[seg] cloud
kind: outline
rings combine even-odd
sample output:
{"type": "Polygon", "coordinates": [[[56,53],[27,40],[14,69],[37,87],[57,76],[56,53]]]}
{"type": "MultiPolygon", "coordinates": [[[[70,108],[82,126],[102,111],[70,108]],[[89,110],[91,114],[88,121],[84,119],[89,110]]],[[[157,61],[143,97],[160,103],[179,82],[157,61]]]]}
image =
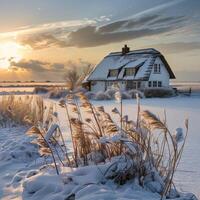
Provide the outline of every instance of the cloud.
{"type": "Polygon", "coordinates": [[[34,73],[34,71],[39,72],[43,72],[47,70],[48,70],[49,64],[48,62],[44,62],[36,60],[28,60],[30,61],[24,60],[20,60],[22,61],[16,62],[13,61],[9,64],[11,65],[11,69],[16,71],[20,69],[23,70],[33,71],[34,73]]]}
{"type": "Polygon", "coordinates": [[[120,28],[125,24],[128,23],[128,20],[121,20],[123,21],[118,21],[105,25],[101,27],[100,27],[98,31],[104,33],[116,31],[120,28]]]}
{"type": "Polygon", "coordinates": [[[154,45],[154,47],[159,49],[166,53],[182,53],[195,50],[200,50],[200,41],[195,41],[197,42],[179,42],[169,43],[165,43],[154,45]]]}
{"type": "MultiPolygon", "coordinates": [[[[60,21],[48,23],[33,25],[31,25],[20,27],[12,31],[8,32],[1,32],[0,35],[0,40],[19,39],[20,39],[27,36],[41,35],[39,34],[47,33],[52,34],[58,36],[62,33],[66,33],[70,32],[75,29],[85,26],[89,25],[93,25],[97,23],[98,21],[98,19],[83,19],[81,20],[74,20],[60,21]]],[[[106,18],[105,21],[107,21],[106,18]]],[[[102,21],[104,20],[103,18],[102,21]]]]}
{"type": "Polygon", "coordinates": [[[27,45],[36,50],[41,49],[52,47],[58,47],[62,48],[67,47],[93,47],[106,44],[125,41],[129,40],[143,37],[147,36],[151,36],[169,32],[178,28],[181,27],[181,22],[185,22],[186,18],[182,16],[176,17],[165,17],[155,14],[153,15],[140,17],[138,18],[134,18],[112,22],[102,26],[93,25],[89,25],[78,28],[75,30],[68,33],[63,33],[63,29],[61,30],[56,30],[56,32],[34,34],[30,34],[21,38],[18,38],[18,42],[24,45],[27,45]]]}
{"type": "Polygon", "coordinates": [[[11,65],[10,69],[14,71],[22,70],[29,71],[33,73],[55,73],[55,74],[60,73],[62,74],[66,72],[66,69],[71,68],[76,68],[84,67],[92,64],[87,62],[81,59],[79,59],[75,62],[76,61],[69,60],[65,63],[54,63],[46,62],[38,60],[26,60],[24,59],[18,62],[14,62],[11,58],[10,62],[10,66],[11,65]]]}
{"type": "Polygon", "coordinates": [[[30,71],[34,73],[35,72],[39,73],[44,72],[64,72],[68,66],[64,63],[53,63],[45,62],[37,60],[25,60],[25,59],[18,62],[11,61],[10,66],[11,64],[11,69],[15,71],[21,70],[25,70],[30,71]]]}
{"type": "Polygon", "coordinates": [[[182,26],[181,22],[185,23],[186,19],[182,16],[178,17],[164,17],[157,15],[153,15],[149,16],[146,16],[134,19],[125,20],[111,23],[100,27],[94,26],[87,26],[71,32],[68,36],[68,40],[67,42],[69,46],[84,47],[92,47],[112,43],[125,41],[143,37],[147,36],[151,36],[169,32],[177,29],[182,26]]]}
{"type": "Polygon", "coordinates": [[[32,48],[33,49],[37,50],[52,47],[58,47],[62,48],[67,46],[67,45],[66,41],[56,38],[55,36],[49,33],[40,33],[42,34],[27,35],[20,38],[18,38],[18,42],[23,45],[26,45],[32,48]]]}
{"type": "Polygon", "coordinates": [[[162,12],[163,10],[167,10],[166,9],[176,5],[185,1],[187,0],[173,0],[171,1],[170,1],[166,3],[161,4],[157,6],[147,9],[138,13],[132,16],[134,17],[143,16],[148,15],[146,16],[153,14],[151,13],[162,12]]]}
{"type": "Polygon", "coordinates": [[[169,26],[161,28],[154,29],[146,28],[136,30],[122,31],[104,34],[102,34],[93,26],[88,26],[71,33],[68,37],[68,46],[85,47],[93,47],[107,44],[112,43],[125,41],[142,37],[155,35],[167,32],[174,29],[169,26]]]}

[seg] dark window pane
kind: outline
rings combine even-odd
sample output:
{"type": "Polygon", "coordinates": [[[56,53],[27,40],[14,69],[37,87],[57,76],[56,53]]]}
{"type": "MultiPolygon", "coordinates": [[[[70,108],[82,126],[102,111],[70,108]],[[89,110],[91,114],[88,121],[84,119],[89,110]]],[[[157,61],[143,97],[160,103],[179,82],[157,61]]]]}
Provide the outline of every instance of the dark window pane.
{"type": "Polygon", "coordinates": [[[160,81],[158,81],[158,87],[162,87],[162,82],[160,81]]]}

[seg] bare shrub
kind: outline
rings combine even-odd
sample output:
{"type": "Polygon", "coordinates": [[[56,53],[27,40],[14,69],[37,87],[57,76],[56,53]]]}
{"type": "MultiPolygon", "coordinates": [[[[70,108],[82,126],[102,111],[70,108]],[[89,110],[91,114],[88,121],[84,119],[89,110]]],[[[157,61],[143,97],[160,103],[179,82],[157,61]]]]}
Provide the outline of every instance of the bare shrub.
{"type": "Polygon", "coordinates": [[[80,88],[84,79],[88,76],[91,72],[93,68],[91,64],[87,64],[85,67],[85,65],[81,67],[74,66],[66,71],[64,78],[65,79],[67,88],[71,91],[73,91],[80,88]]]}
{"type": "Polygon", "coordinates": [[[69,90],[74,90],[78,87],[80,87],[82,82],[82,78],[77,68],[75,67],[71,69],[68,69],[64,77],[65,81],[66,81],[66,85],[69,90]]]}

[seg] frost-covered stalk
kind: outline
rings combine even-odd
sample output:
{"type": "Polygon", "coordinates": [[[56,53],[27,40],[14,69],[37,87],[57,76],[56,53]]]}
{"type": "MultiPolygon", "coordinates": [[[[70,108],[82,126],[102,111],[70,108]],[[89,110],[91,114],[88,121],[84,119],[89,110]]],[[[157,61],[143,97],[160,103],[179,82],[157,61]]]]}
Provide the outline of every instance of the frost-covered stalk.
{"type": "Polygon", "coordinates": [[[136,129],[138,129],[139,123],[140,107],[140,100],[139,95],[140,94],[136,93],[137,105],[137,116],[136,125],[136,129]]]}
{"type": "Polygon", "coordinates": [[[80,126],[81,130],[82,138],[84,145],[83,144],[83,149],[82,149],[84,153],[83,154],[84,160],[84,164],[87,165],[88,163],[87,155],[88,151],[87,152],[86,138],[82,124],[83,120],[81,113],[80,107],[77,100],[75,95],[73,95],[73,99],[75,103],[76,107],[79,120],[81,122],[80,126]]]}
{"type": "Polygon", "coordinates": [[[185,122],[186,132],[185,137],[183,136],[183,132],[182,128],[177,128],[174,135],[172,137],[172,143],[174,147],[174,155],[172,161],[171,175],[169,172],[168,180],[166,184],[166,186],[163,192],[162,197],[162,198],[166,195],[168,194],[171,189],[172,183],[173,185],[173,180],[174,174],[179,164],[182,154],[185,144],[188,133],[188,120],[187,118],[185,122]],[[178,143],[182,142],[183,140],[183,142],[180,148],[178,147],[178,143]]]}
{"type": "Polygon", "coordinates": [[[50,151],[51,151],[51,154],[53,159],[54,165],[55,166],[57,175],[59,175],[59,171],[57,166],[54,154],[52,149],[50,145],[45,139],[42,135],[41,133],[41,135],[48,146],[50,151]]]}
{"type": "Polygon", "coordinates": [[[45,145],[45,148],[49,148],[47,149],[49,150],[51,155],[52,155],[53,160],[57,175],[59,175],[59,172],[58,167],[56,163],[56,161],[52,148],[50,144],[43,134],[42,132],[45,130],[40,131],[40,129],[38,127],[34,126],[32,127],[27,131],[27,135],[36,135],[36,136],[38,135],[42,138],[43,144],[42,146],[44,147],[45,145]]]}
{"type": "MultiPolygon", "coordinates": [[[[123,124],[123,107],[122,96],[119,85],[117,88],[117,92],[115,93],[115,97],[116,101],[120,104],[120,128],[121,134],[122,136],[123,124]]],[[[120,155],[122,152],[123,146],[121,142],[120,143],[120,155]]],[[[123,133],[124,135],[124,132],[123,133]]]]}
{"type": "MultiPolygon", "coordinates": [[[[61,137],[62,142],[64,146],[65,152],[64,153],[67,160],[70,166],[71,166],[69,157],[67,151],[67,149],[64,139],[62,132],[60,129],[60,127],[58,127],[59,132],[61,137]]],[[[60,146],[61,150],[63,150],[61,146],[59,144],[58,142],[59,147],[60,146]]]]}
{"type": "Polygon", "coordinates": [[[117,92],[116,90],[115,97],[116,101],[120,104],[120,127],[122,131],[123,128],[123,108],[122,95],[119,87],[117,87],[117,92]]]}
{"type": "Polygon", "coordinates": [[[67,118],[69,122],[69,127],[71,136],[72,142],[74,153],[74,160],[76,167],[78,167],[77,158],[77,150],[75,142],[73,135],[73,131],[71,121],[70,121],[71,119],[70,118],[68,106],[67,102],[65,100],[61,100],[59,103],[60,106],[65,108],[67,116],[67,118]]]}

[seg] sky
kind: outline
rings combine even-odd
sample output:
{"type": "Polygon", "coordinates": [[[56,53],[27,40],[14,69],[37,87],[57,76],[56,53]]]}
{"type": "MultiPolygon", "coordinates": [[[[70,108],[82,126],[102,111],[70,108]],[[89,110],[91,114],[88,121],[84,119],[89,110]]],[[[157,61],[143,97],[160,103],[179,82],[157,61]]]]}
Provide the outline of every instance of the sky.
{"type": "Polygon", "coordinates": [[[178,81],[200,81],[200,0],[108,0],[28,0],[0,0],[0,81],[30,81],[28,80],[43,81],[47,80],[56,81],[62,81],[67,68],[80,67],[90,65],[94,66],[100,62],[109,52],[121,51],[122,45],[127,44],[132,50],[144,48],[154,48],[160,51],[165,57],[170,65],[176,76],[178,81]]]}

